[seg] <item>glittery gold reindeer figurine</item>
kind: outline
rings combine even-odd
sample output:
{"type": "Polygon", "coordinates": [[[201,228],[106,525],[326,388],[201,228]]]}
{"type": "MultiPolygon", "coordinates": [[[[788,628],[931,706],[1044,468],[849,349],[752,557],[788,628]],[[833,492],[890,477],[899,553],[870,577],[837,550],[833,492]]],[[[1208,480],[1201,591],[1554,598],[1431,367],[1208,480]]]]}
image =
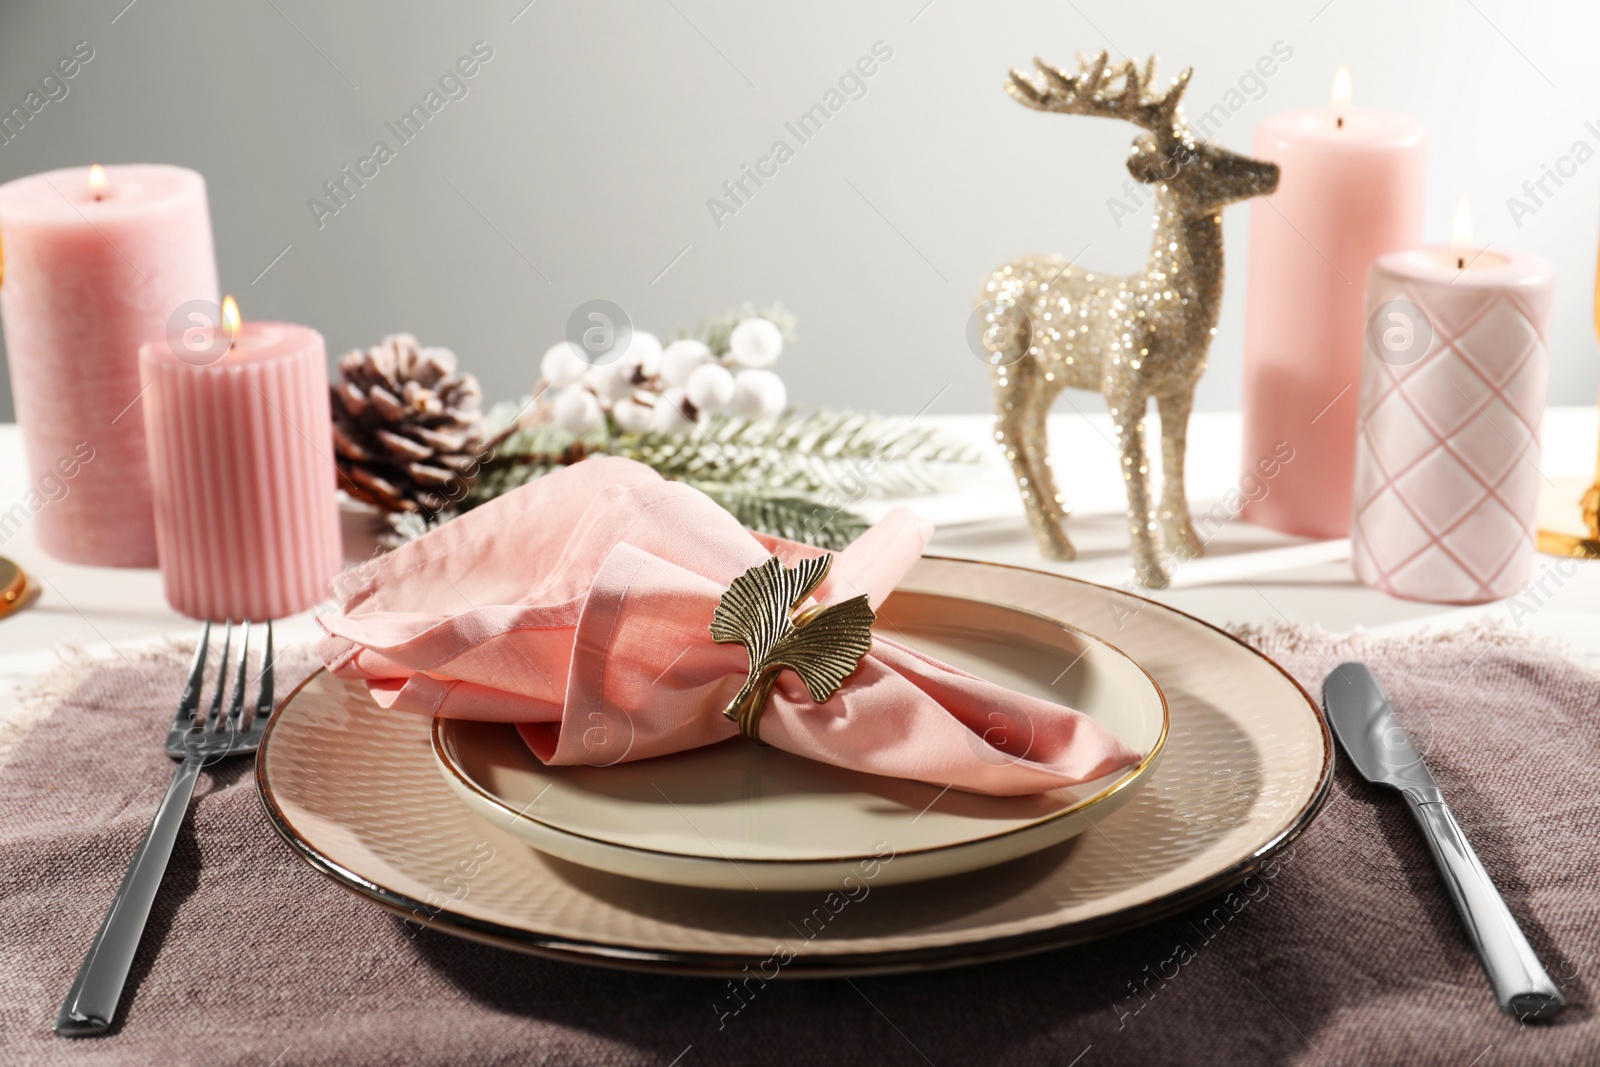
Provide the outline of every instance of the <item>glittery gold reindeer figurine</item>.
{"type": "Polygon", "coordinates": [[[1153,90],[1155,56],[1142,69],[1130,59],[1112,64],[1103,51],[1071,73],[1036,59],[1042,82],[1013,69],[1006,89],[1014,99],[1033,110],[1124,119],[1141,129],[1126,167],[1136,180],[1154,187],[1154,241],[1145,271],[1125,277],[1085,272],[1057,254],[1034,254],[1008,263],[989,276],[976,300],[981,342],[994,377],[997,438],[1013,468],[1041,552],[1047,559],[1068,560],[1076,555],[1063,526],[1070,510],[1056,486],[1048,453],[1047,416],[1055,398],[1067,387],[1103,393],[1117,434],[1125,483],[1136,578],[1151,588],[1168,584],[1168,560],[1200,554],[1183,489],[1185,437],[1194,394],[1219,313],[1223,282],[1222,206],[1275,191],[1279,168],[1196,139],[1181,115],[1180,101],[1193,69],[1186,69],[1163,91],[1153,90]],[[1164,479],[1159,509],[1153,509],[1143,422],[1150,397],[1157,400],[1161,423],[1164,479]]]}

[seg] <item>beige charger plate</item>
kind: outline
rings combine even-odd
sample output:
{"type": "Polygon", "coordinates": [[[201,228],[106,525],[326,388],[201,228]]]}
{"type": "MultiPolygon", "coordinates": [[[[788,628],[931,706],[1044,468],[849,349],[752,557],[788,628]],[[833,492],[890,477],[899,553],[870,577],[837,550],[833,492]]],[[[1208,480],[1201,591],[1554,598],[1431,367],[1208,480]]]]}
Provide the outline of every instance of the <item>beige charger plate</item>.
{"type": "Polygon", "coordinates": [[[661,885],[582,867],[536,851],[493,821],[478,816],[446,784],[432,753],[426,719],[377,711],[363,690],[318,674],[281,708],[267,732],[257,764],[258,782],[271,822],[309,863],[340,883],[403,915],[464,936],[558,958],[625,967],[727,975],[781,956],[785,977],[888,972],[1001,958],[1102,936],[1157,919],[1242,880],[1302,832],[1325,800],[1332,764],[1331,738],[1314,702],[1284,671],[1238,640],[1181,612],[1124,592],[1042,572],[963,560],[924,558],[898,588],[991,602],[1102,633],[1151,673],[1165,694],[1172,720],[1159,768],[1123,808],[1070,841],[998,867],[910,885],[878,884],[895,860],[879,861],[836,890],[765,893],[661,885]]]}
{"type": "MultiPolygon", "coordinates": [[[[596,713],[584,736],[595,735],[591,766],[547,767],[535,757],[512,725],[435,718],[431,738],[446,782],[475,812],[544,852],[598,870],[672,884],[735,890],[832,890],[871,867],[875,887],[943,877],[1002,863],[1059,844],[1125,804],[1156,769],[1170,720],[1162,694],[1147,672],[1110,644],[1047,617],[994,603],[899,589],[879,607],[875,630],[987,681],[1083,711],[1142,757],[1135,764],[1073,787],[1027,796],[992,797],[838,768],[736,738],[704,748],[648,760],[622,761],[632,740],[628,717],[596,713]]],[[[994,739],[1009,735],[1021,755],[1030,747],[1032,725],[1024,715],[996,706],[981,723],[994,739]]],[[[991,749],[974,733],[973,754],[998,764],[1012,759],[991,749]]]]}

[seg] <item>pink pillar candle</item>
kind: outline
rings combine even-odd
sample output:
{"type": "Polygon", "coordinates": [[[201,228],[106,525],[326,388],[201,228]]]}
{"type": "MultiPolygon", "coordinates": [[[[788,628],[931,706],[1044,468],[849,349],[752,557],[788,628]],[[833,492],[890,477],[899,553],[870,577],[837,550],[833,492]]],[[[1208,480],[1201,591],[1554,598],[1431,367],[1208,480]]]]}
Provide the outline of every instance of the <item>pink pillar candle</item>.
{"type": "Polygon", "coordinates": [[[23,431],[29,485],[62,470],[62,460],[90,456],[67,481],[68,492],[37,512],[35,529],[41,547],[54,557],[74,563],[122,566],[155,566],[157,552],[140,396],[139,344],[165,333],[173,316],[194,300],[217,306],[218,280],[204,179],[193,171],[159,164],[104,167],[104,186],[91,188],[89,167],[66,169],[21,178],[0,186],[0,235],[5,257],[0,303],[17,418],[23,431]]]}
{"type": "Polygon", "coordinates": [[[1252,203],[1243,370],[1243,469],[1253,477],[1255,465],[1287,445],[1294,450],[1293,474],[1264,497],[1244,504],[1243,519],[1295,535],[1337,539],[1348,533],[1364,314],[1364,282],[1369,266],[1382,253],[1421,244],[1427,137],[1421,124],[1403,116],[1344,105],[1269,116],[1256,131],[1254,156],[1280,164],[1281,178],[1275,194],[1252,203]]]}
{"type": "Polygon", "coordinates": [[[265,620],[306,610],[321,598],[341,565],[340,522],[336,499],[324,339],[316,330],[293,324],[248,322],[237,333],[230,350],[218,330],[200,330],[187,347],[162,340],[143,345],[140,358],[160,560],[167,600],[177,611],[201,619],[265,620]]]}
{"type": "Polygon", "coordinates": [[[1444,603],[1480,603],[1517,594],[1530,577],[1536,545],[1535,513],[1541,476],[1539,436],[1548,380],[1547,324],[1554,290],[1552,268],[1539,258],[1507,249],[1431,248],[1392,253],[1378,259],[1367,283],[1371,313],[1360,398],[1359,444],[1355,476],[1351,559],[1358,579],[1398,597],[1444,603]]]}

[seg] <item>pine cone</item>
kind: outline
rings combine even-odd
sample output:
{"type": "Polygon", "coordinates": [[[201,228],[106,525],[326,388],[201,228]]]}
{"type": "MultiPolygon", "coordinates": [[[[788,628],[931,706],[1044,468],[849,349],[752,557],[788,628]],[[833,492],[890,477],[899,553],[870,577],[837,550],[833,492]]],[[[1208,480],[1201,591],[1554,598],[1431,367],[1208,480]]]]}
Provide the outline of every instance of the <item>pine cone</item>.
{"type": "Polygon", "coordinates": [[[473,374],[457,374],[457,357],[447,348],[420,346],[414,335],[392,334],[370,349],[349,351],[339,361],[340,382],[331,388],[334,444],[341,486],[351,495],[388,512],[439,511],[462,496],[476,476],[487,436],[480,407],[481,390],[473,374]]]}

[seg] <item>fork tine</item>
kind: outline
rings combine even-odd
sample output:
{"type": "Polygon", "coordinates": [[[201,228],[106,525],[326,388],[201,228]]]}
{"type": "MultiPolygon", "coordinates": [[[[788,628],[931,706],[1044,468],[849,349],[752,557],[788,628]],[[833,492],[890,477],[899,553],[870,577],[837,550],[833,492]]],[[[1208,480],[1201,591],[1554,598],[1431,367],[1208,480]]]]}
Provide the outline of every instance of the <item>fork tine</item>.
{"type": "Polygon", "coordinates": [[[228,620],[225,626],[224,642],[219,659],[219,668],[215,691],[205,723],[206,727],[214,732],[218,729],[228,672],[228,656],[231,643],[232,623],[228,620]]]}
{"type": "Polygon", "coordinates": [[[237,733],[241,723],[244,701],[245,682],[247,673],[250,630],[250,620],[245,620],[242,626],[241,639],[232,695],[230,701],[227,721],[231,732],[237,733]]]}
{"type": "Polygon", "coordinates": [[[252,726],[257,722],[264,723],[272,714],[274,702],[274,651],[272,622],[269,618],[266,623],[266,638],[260,675],[260,684],[252,718],[252,726]]]}
{"type": "Polygon", "coordinates": [[[195,717],[199,707],[211,628],[211,624],[208,620],[204,625],[201,639],[197,647],[180,699],[173,723],[174,728],[195,726],[195,717]]]}

